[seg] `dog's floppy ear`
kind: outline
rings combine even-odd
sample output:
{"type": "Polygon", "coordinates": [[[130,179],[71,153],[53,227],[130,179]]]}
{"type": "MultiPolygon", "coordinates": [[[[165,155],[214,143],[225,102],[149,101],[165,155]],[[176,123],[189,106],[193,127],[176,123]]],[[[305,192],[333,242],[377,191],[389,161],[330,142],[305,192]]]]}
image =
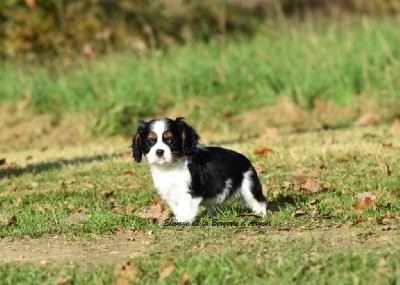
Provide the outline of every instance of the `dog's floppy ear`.
{"type": "Polygon", "coordinates": [[[136,133],[133,137],[132,140],[132,144],[131,146],[134,160],[139,163],[141,162],[142,158],[143,146],[142,139],[142,135],[144,128],[146,125],[146,123],[145,122],[140,120],[139,122],[138,120],[138,125],[139,125],[136,133]]]}
{"type": "Polygon", "coordinates": [[[193,127],[190,126],[185,122],[183,117],[177,117],[175,121],[176,122],[177,122],[181,132],[182,140],[183,151],[185,155],[191,153],[196,147],[199,142],[200,138],[196,131],[193,127]]]}

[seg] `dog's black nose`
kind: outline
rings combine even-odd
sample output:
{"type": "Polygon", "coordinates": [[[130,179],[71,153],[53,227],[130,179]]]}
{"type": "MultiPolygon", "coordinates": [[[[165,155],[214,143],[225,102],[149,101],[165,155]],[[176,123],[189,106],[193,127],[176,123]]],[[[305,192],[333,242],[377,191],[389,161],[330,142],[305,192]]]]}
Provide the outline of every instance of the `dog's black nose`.
{"type": "Polygon", "coordinates": [[[159,158],[160,157],[164,154],[164,150],[160,149],[158,149],[156,150],[156,154],[159,158]]]}

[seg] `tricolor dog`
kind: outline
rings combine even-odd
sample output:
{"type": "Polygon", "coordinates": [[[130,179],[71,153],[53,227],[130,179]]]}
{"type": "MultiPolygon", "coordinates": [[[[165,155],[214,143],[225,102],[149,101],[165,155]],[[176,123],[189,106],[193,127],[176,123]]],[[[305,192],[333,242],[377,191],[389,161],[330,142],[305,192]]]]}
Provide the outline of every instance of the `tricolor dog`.
{"type": "Polygon", "coordinates": [[[266,214],[267,208],[267,202],[262,193],[262,188],[254,168],[248,159],[243,155],[234,151],[218,147],[207,147],[198,145],[200,138],[195,129],[187,124],[181,116],[174,120],[166,118],[155,119],[148,122],[139,121],[137,131],[132,140],[133,158],[139,163],[144,155],[149,165],[154,185],[162,199],[166,201],[175,215],[178,222],[193,222],[201,206],[205,206],[209,215],[214,213],[215,209],[222,208],[227,199],[237,197],[253,211],[262,214],[266,214]]]}

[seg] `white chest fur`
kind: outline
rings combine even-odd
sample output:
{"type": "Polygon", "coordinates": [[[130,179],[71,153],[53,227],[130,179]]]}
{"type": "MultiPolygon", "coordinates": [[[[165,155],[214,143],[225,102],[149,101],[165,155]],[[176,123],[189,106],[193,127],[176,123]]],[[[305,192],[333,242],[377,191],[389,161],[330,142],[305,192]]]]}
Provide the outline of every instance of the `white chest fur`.
{"type": "Polygon", "coordinates": [[[191,183],[191,176],[189,170],[187,166],[187,160],[182,160],[173,165],[152,165],[150,168],[155,188],[163,200],[164,199],[173,209],[178,206],[179,200],[183,197],[188,195],[190,183],[191,183]]]}

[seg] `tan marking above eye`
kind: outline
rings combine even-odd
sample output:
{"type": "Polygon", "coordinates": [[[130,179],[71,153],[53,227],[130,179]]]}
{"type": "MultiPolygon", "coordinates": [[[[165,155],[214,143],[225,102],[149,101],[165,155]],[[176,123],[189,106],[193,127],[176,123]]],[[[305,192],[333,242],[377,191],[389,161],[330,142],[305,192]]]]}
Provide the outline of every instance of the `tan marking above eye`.
{"type": "Polygon", "coordinates": [[[157,137],[156,133],[152,132],[150,132],[148,136],[149,139],[157,139],[157,137]]]}
{"type": "Polygon", "coordinates": [[[165,139],[173,137],[173,134],[169,131],[165,131],[163,134],[163,138],[165,139]]]}

